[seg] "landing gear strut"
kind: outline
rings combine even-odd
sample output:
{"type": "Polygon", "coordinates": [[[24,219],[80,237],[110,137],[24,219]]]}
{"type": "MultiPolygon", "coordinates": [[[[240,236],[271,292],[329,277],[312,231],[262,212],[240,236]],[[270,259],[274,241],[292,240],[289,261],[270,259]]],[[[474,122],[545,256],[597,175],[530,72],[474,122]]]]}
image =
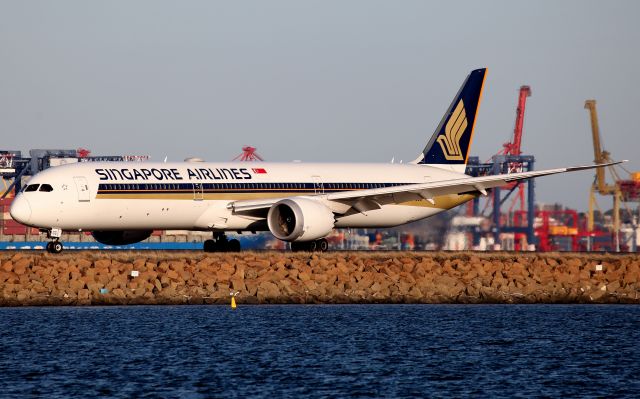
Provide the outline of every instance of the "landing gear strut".
{"type": "Polygon", "coordinates": [[[213,232],[213,239],[205,241],[203,247],[204,252],[240,252],[241,248],[239,240],[235,239],[228,240],[227,236],[222,232],[213,232]]]}
{"type": "Polygon", "coordinates": [[[62,234],[61,229],[57,228],[53,228],[46,231],[48,239],[53,239],[53,241],[48,242],[46,248],[47,252],[56,254],[62,252],[63,248],[63,244],[59,240],[62,234]]]}
{"type": "Polygon", "coordinates": [[[291,242],[291,250],[294,252],[306,251],[309,252],[326,252],[328,249],[328,241],[323,238],[318,240],[305,242],[291,242]]]}

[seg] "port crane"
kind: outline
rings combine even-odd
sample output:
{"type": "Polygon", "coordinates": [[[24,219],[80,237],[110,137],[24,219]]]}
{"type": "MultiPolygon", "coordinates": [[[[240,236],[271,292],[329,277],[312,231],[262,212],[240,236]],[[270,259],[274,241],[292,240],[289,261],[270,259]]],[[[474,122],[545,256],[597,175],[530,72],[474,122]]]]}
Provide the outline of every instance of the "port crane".
{"type": "MultiPolygon", "coordinates": [[[[613,200],[613,230],[616,252],[620,252],[620,213],[621,203],[632,201],[640,201],[640,172],[630,173],[630,179],[623,179],[614,167],[611,166],[607,168],[614,183],[608,184],[605,172],[605,168],[597,168],[595,177],[590,189],[588,218],[587,221],[587,229],[590,234],[594,231],[594,208],[597,207],[596,194],[604,196],[612,196],[613,200]]],[[[612,158],[610,153],[603,148],[596,106],[596,99],[585,100],[584,108],[589,111],[594,153],[594,163],[600,163],[610,162],[612,158]]],[[[634,221],[634,231],[638,221],[634,221]]],[[[632,213],[629,209],[625,207],[630,215],[632,213]]],[[[591,243],[589,239],[589,251],[591,243]]]]}
{"type": "MultiPolygon", "coordinates": [[[[492,231],[496,244],[502,232],[514,233],[516,249],[523,250],[536,241],[533,227],[535,211],[534,207],[535,199],[534,182],[532,178],[526,182],[511,183],[498,188],[494,188],[492,194],[480,212],[479,199],[475,199],[472,204],[473,208],[468,210],[468,215],[485,215],[486,209],[491,209],[491,217],[493,221],[492,231]],[[502,205],[510,198],[512,198],[509,208],[508,215],[513,212],[517,203],[527,216],[517,225],[506,225],[501,210],[502,205]],[[525,184],[527,193],[525,197],[525,184]]],[[[521,147],[523,134],[524,121],[527,99],[532,93],[530,86],[524,84],[519,90],[513,134],[511,140],[503,144],[499,152],[492,156],[490,160],[481,163],[478,157],[470,157],[467,167],[467,174],[474,176],[491,174],[533,171],[535,159],[533,155],[523,155],[521,147]]],[[[479,239],[477,234],[474,234],[474,245],[478,244],[479,239]]]]}
{"type": "Polygon", "coordinates": [[[497,155],[512,155],[517,156],[521,155],[521,146],[524,122],[524,118],[527,98],[531,96],[531,90],[530,86],[524,85],[520,87],[519,94],[518,103],[516,111],[516,116],[512,141],[504,143],[503,148],[497,155]]]}
{"type": "Polygon", "coordinates": [[[264,159],[256,152],[256,148],[251,146],[246,145],[242,147],[242,153],[235,157],[232,161],[264,161],[264,159]]]}
{"type": "MultiPolygon", "coordinates": [[[[522,155],[521,146],[523,133],[524,119],[527,98],[531,96],[531,90],[530,86],[524,85],[520,87],[516,115],[512,140],[503,144],[503,149],[495,155],[501,155],[518,157],[522,155]]],[[[511,205],[509,211],[512,212],[517,198],[519,201],[521,211],[525,209],[524,185],[520,182],[514,182],[501,188],[514,191],[517,187],[518,192],[511,205]]],[[[510,162],[508,165],[508,173],[514,173],[522,171],[522,163],[518,162],[510,162]]]]}

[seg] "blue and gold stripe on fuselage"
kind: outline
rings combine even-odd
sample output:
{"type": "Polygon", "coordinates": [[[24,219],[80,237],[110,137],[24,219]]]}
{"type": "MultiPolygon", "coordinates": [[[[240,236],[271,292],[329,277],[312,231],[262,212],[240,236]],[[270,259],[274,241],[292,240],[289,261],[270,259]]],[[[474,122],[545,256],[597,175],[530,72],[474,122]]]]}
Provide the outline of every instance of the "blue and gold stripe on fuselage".
{"type": "MultiPolygon", "coordinates": [[[[279,198],[292,196],[309,195],[347,191],[352,191],[399,186],[413,183],[306,183],[137,183],[131,184],[111,183],[99,184],[96,199],[126,199],[183,200],[227,200],[231,201],[268,198],[279,198]]],[[[473,199],[477,195],[469,194],[453,194],[434,197],[435,205],[425,200],[419,200],[403,201],[397,205],[401,205],[449,209],[473,199]]]]}
{"type": "Polygon", "coordinates": [[[389,187],[404,185],[412,183],[307,183],[140,183],[128,184],[115,183],[99,184],[96,199],[165,199],[188,200],[200,199],[209,200],[238,200],[262,198],[270,198],[303,195],[308,195],[389,187]]]}

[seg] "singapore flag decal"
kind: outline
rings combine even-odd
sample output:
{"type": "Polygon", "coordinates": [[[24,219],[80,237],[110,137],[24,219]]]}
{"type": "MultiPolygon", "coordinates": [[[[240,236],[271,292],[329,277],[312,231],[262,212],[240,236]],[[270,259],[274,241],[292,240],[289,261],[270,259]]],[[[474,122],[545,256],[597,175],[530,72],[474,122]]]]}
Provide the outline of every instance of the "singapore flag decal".
{"type": "Polygon", "coordinates": [[[252,168],[252,171],[257,174],[265,174],[268,172],[263,168],[252,168]]]}

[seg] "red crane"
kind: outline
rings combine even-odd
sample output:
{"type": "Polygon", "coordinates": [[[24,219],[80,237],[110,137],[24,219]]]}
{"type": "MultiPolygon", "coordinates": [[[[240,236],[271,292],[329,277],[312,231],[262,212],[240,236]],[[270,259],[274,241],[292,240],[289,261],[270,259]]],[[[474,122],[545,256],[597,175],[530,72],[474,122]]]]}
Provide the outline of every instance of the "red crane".
{"type": "MultiPolygon", "coordinates": [[[[488,163],[492,162],[495,157],[499,155],[518,156],[522,154],[521,148],[525,111],[527,98],[531,96],[531,88],[527,84],[520,87],[516,112],[515,123],[512,140],[503,144],[503,147],[488,163]]],[[[520,210],[525,210],[524,185],[517,182],[513,182],[501,187],[502,189],[515,190],[517,184],[517,193],[511,202],[509,209],[509,213],[513,212],[516,203],[520,203],[520,210]]],[[[510,162],[508,165],[508,171],[509,173],[522,171],[522,164],[518,162],[510,162]]],[[[492,204],[493,198],[491,196],[491,201],[487,202],[482,212],[484,214],[485,210],[492,204]]]]}
{"type": "Polygon", "coordinates": [[[243,152],[234,158],[232,161],[264,161],[264,159],[256,152],[256,148],[249,146],[243,146],[242,149],[243,152]]]}
{"type": "Polygon", "coordinates": [[[87,149],[83,148],[79,148],[76,150],[78,158],[87,158],[91,153],[91,151],[87,149]]]}
{"type": "Polygon", "coordinates": [[[525,111],[527,98],[531,96],[531,90],[529,86],[523,85],[520,89],[517,109],[516,110],[516,117],[513,138],[512,142],[503,143],[503,150],[498,154],[509,155],[521,155],[521,146],[525,111]]]}
{"type": "MultiPolygon", "coordinates": [[[[503,144],[503,150],[500,152],[504,155],[518,156],[522,154],[521,149],[525,111],[527,98],[531,96],[531,91],[530,86],[524,85],[520,87],[514,130],[512,141],[503,144]]],[[[525,185],[514,182],[505,187],[512,190],[516,184],[517,186],[517,194],[511,203],[509,211],[510,213],[512,211],[517,201],[519,202],[521,211],[525,209],[525,202],[524,195],[525,185]]],[[[513,162],[508,165],[509,173],[522,171],[522,164],[517,162],[513,162]]]]}

